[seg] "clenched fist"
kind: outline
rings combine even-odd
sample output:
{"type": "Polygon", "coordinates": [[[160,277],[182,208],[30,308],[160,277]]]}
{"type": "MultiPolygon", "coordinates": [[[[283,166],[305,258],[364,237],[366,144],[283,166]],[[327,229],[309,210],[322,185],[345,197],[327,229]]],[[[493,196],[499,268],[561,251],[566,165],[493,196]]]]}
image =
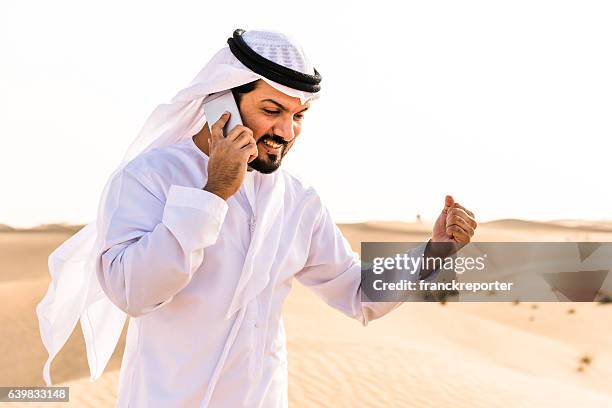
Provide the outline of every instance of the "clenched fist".
{"type": "Polygon", "coordinates": [[[445,198],[445,205],[434,225],[432,238],[426,252],[428,256],[445,257],[455,253],[470,242],[474,234],[477,224],[474,213],[454,201],[452,196],[447,195],[445,198]]]}
{"type": "Polygon", "coordinates": [[[474,217],[474,213],[454,201],[453,196],[446,196],[444,209],[443,209],[434,226],[432,242],[452,242],[459,245],[459,249],[470,242],[476,228],[477,224],[474,217]]]}
{"type": "Polygon", "coordinates": [[[228,135],[224,138],[223,129],[230,117],[230,112],[225,112],[218,121],[211,126],[211,136],[209,140],[208,180],[204,189],[226,200],[238,191],[246,175],[248,163],[255,159],[258,154],[256,142],[250,129],[239,124],[231,130],[228,135]]]}

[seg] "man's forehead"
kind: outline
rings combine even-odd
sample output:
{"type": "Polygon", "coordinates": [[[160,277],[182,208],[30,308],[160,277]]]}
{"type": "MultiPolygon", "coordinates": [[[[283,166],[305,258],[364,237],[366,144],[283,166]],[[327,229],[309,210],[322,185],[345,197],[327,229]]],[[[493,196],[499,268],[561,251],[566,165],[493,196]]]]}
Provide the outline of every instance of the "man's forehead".
{"type": "Polygon", "coordinates": [[[268,102],[271,100],[280,104],[289,109],[301,107],[302,108],[309,107],[310,103],[308,100],[303,104],[301,103],[300,98],[291,96],[284,93],[275,88],[263,80],[259,80],[254,91],[258,102],[268,102]]]}

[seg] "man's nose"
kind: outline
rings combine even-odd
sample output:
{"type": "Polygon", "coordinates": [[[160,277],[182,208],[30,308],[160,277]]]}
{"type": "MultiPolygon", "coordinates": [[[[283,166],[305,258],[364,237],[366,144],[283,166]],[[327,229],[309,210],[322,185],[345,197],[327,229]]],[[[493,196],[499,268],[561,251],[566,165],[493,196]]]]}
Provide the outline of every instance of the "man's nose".
{"type": "Polygon", "coordinates": [[[293,120],[287,120],[283,119],[275,124],[274,133],[275,134],[283,138],[285,142],[289,142],[294,139],[295,135],[293,124],[293,120]]]}

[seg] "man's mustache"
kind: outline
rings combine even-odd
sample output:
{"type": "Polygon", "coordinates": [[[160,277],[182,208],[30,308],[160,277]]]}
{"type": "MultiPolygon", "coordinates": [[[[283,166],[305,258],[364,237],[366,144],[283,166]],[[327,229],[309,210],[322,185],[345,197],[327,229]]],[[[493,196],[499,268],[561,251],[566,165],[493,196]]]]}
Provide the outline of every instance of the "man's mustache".
{"type": "Polygon", "coordinates": [[[272,141],[282,145],[285,146],[289,143],[286,141],[281,137],[277,135],[269,135],[267,134],[263,136],[258,140],[258,144],[259,142],[263,142],[266,140],[272,140],[272,141]]]}

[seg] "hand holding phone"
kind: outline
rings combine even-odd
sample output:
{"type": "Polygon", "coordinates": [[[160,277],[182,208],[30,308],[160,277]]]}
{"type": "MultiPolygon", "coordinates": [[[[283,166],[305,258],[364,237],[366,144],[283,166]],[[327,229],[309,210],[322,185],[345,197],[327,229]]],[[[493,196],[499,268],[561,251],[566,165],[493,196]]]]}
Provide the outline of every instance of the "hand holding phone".
{"type": "Polygon", "coordinates": [[[209,158],[207,167],[208,175],[205,190],[215,194],[225,200],[238,191],[246,175],[248,162],[252,161],[258,154],[256,142],[250,129],[242,125],[238,125],[226,134],[223,133],[231,117],[230,112],[225,112],[218,121],[214,122],[211,128],[211,136],[209,140],[209,158]]]}
{"type": "Polygon", "coordinates": [[[228,90],[212,94],[205,98],[203,102],[203,110],[206,117],[209,128],[212,134],[212,125],[220,119],[224,112],[228,111],[231,115],[223,130],[224,136],[227,137],[227,134],[238,125],[242,125],[242,122],[239,110],[231,90],[228,90]]]}

